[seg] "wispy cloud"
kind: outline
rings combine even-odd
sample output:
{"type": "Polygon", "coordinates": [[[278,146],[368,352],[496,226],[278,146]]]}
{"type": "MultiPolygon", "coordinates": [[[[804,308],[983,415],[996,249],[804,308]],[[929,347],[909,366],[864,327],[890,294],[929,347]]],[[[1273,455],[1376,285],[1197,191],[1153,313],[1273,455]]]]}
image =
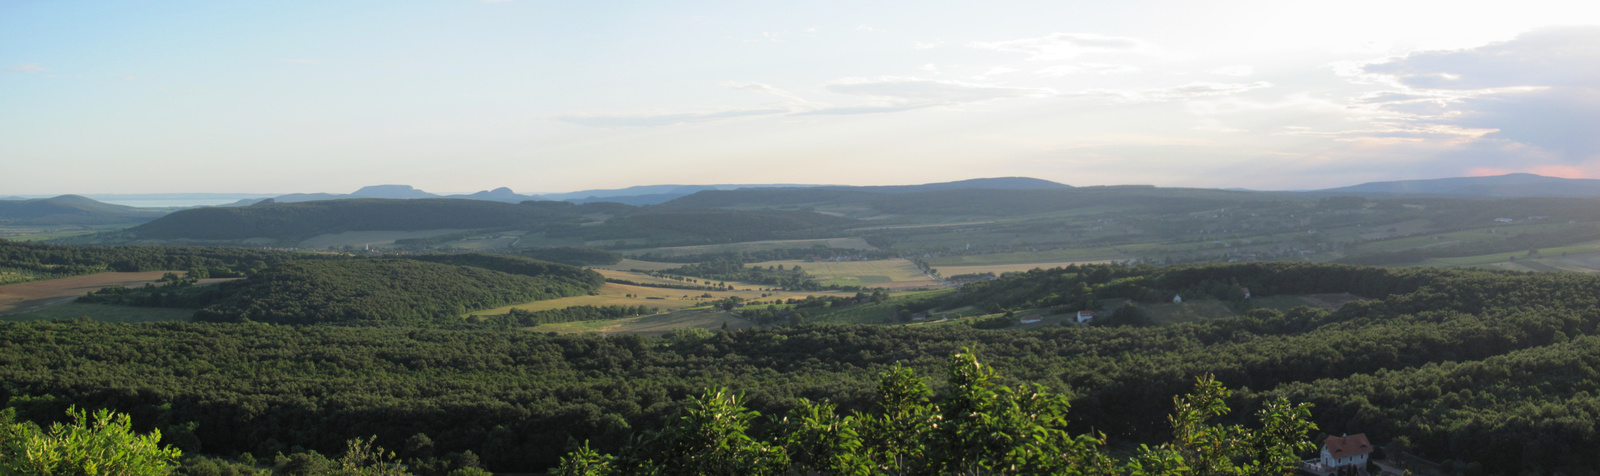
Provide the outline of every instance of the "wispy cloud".
{"type": "Polygon", "coordinates": [[[1255,71],[1253,66],[1247,65],[1231,65],[1217,68],[1210,70],[1209,73],[1214,74],[1228,76],[1235,76],[1240,77],[1253,75],[1255,71]]]}
{"type": "Polygon", "coordinates": [[[1070,59],[1093,53],[1144,51],[1150,48],[1146,43],[1132,38],[1114,37],[1083,33],[1055,33],[1041,37],[985,42],[972,42],[967,45],[974,48],[1005,52],[1024,53],[1029,55],[1028,59],[1039,61],[1053,61],[1070,59]]]}
{"type": "Polygon", "coordinates": [[[1600,135],[1595,134],[1595,125],[1600,123],[1600,26],[1546,28],[1527,32],[1510,40],[1468,49],[1424,51],[1364,64],[1346,78],[1392,85],[1394,89],[1353,99],[1357,107],[1373,107],[1394,113],[1413,127],[1452,127],[1467,130],[1489,130],[1482,139],[1536,147],[1568,161],[1590,161],[1600,159],[1600,135]]]}
{"type": "Polygon", "coordinates": [[[575,113],[556,116],[557,120],[576,124],[599,127],[644,126],[661,126],[714,121],[725,119],[778,115],[827,107],[827,105],[813,103],[785,90],[760,82],[731,81],[722,83],[722,87],[772,96],[782,100],[777,104],[745,108],[722,108],[698,111],[610,113],[575,113]]]}
{"type": "Polygon", "coordinates": [[[1546,28],[1526,33],[1512,40],[1464,50],[1422,51],[1383,62],[1364,65],[1364,72],[1394,77],[1407,86],[1422,89],[1479,89],[1521,86],[1549,86],[1594,87],[1600,76],[1600,26],[1546,28]]]}
{"type": "Polygon", "coordinates": [[[1092,63],[1077,63],[1051,66],[1036,71],[1037,75],[1049,77],[1060,77],[1083,74],[1098,74],[1102,75],[1111,74],[1140,72],[1139,68],[1130,65],[1120,64],[1092,63]]]}
{"type": "Polygon", "coordinates": [[[909,77],[882,76],[867,78],[846,78],[827,83],[824,88],[832,92],[896,101],[925,102],[953,104],[1008,98],[1053,96],[1060,93],[1050,89],[998,86],[943,80],[935,80],[909,77]]]}
{"type": "Polygon", "coordinates": [[[581,125],[601,127],[631,127],[672,125],[751,117],[787,115],[852,115],[888,113],[943,106],[950,106],[1001,99],[1056,96],[1059,92],[1049,89],[999,86],[953,81],[891,76],[866,78],[845,78],[823,84],[823,89],[836,93],[862,97],[867,100],[867,104],[841,106],[811,101],[785,90],[761,82],[724,82],[725,87],[773,96],[783,100],[778,103],[760,107],[711,109],[698,111],[609,113],[573,113],[556,116],[556,120],[581,125]]]}
{"type": "Polygon", "coordinates": [[[724,87],[774,96],[782,99],[787,103],[797,105],[803,105],[811,103],[801,97],[790,92],[764,83],[756,82],[748,82],[731,81],[722,83],[724,87]]]}
{"type": "Polygon", "coordinates": [[[1111,90],[1099,89],[1072,93],[1068,96],[1109,98],[1132,102],[1156,102],[1182,100],[1233,95],[1259,89],[1273,87],[1271,83],[1263,81],[1248,83],[1231,83],[1197,82],[1173,87],[1130,90],[1111,90]]]}
{"type": "Polygon", "coordinates": [[[748,109],[730,109],[709,111],[691,112],[626,113],[622,114],[572,114],[557,116],[557,120],[581,125],[603,127],[628,126],[659,126],[691,123],[733,118],[782,114],[792,112],[790,108],[752,108],[748,109]]]}
{"type": "Polygon", "coordinates": [[[51,68],[46,67],[38,63],[22,63],[6,68],[4,71],[12,73],[38,73],[51,71],[51,68]]]}
{"type": "Polygon", "coordinates": [[[1005,67],[994,67],[982,74],[973,77],[972,79],[981,80],[985,80],[990,77],[1008,74],[1021,71],[1015,68],[1005,67]]]}

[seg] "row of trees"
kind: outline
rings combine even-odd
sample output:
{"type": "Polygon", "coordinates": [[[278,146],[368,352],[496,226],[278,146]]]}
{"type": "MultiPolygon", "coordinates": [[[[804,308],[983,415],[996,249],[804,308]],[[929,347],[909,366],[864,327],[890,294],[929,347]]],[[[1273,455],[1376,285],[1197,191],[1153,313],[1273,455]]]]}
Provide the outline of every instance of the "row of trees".
{"type": "Polygon", "coordinates": [[[531,311],[520,309],[511,309],[506,315],[488,317],[491,321],[524,326],[535,326],[541,324],[611,319],[643,315],[656,314],[660,309],[642,305],[634,306],[615,305],[603,306],[582,305],[541,311],[531,311]]]}

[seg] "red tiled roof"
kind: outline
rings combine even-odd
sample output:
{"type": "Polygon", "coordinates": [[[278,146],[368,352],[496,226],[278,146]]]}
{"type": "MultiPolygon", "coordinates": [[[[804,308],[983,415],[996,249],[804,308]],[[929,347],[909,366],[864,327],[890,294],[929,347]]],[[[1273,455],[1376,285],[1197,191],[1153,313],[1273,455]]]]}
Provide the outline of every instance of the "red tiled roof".
{"type": "Polygon", "coordinates": [[[1329,436],[1324,443],[1324,447],[1333,457],[1337,458],[1367,454],[1372,453],[1372,448],[1367,438],[1364,434],[1356,434],[1343,437],[1329,436]]]}

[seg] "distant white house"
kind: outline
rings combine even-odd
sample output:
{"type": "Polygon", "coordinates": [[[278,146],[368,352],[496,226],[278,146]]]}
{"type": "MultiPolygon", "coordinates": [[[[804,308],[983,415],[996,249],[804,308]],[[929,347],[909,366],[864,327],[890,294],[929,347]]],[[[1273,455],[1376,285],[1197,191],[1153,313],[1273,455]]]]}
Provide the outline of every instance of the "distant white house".
{"type": "Polygon", "coordinates": [[[1323,468],[1336,468],[1348,466],[1364,467],[1373,449],[1364,433],[1339,437],[1329,436],[1324,442],[1319,463],[1323,468]]]}
{"type": "Polygon", "coordinates": [[[1174,303],[1181,303],[1183,300],[1181,296],[1182,295],[1175,295],[1172,301],[1174,303]]]}
{"type": "Polygon", "coordinates": [[[1510,218],[1497,218],[1493,221],[1503,223],[1507,223],[1514,222],[1514,219],[1510,218]]]}
{"type": "Polygon", "coordinates": [[[1251,296],[1251,293],[1250,288],[1246,287],[1242,287],[1241,289],[1243,293],[1243,297],[1248,300],[1251,296]]]}
{"type": "Polygon", "coordinates": [[[1077,312],[1076,322],[1082,324],[1091,322],[1095,317],[1095,313],[1090,310],[1081,310],[1077,312]]]}
{"type": "Polygon", "coordinates": [[[1020,324],[1030,324],[1042,322],[1044,316],[1035,314],[1036,315],[1031,315],[1025,316],[1020,319],[1020,324]]]}

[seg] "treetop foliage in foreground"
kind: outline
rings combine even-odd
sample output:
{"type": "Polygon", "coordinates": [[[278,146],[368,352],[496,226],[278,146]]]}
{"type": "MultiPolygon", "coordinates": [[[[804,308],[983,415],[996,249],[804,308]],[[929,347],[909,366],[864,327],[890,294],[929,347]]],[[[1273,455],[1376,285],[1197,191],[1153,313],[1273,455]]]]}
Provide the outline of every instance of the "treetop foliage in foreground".
{"type": "Polygon", "coordinates": [[[761,415],[744,407],[742,396],[718,387],[690,400],[682,413],[660,429],[636,435],[616,456],[601,454],[586,445],[565,456],[554,473],[563,476],[594,476],[640,474],[668,475],[1071,474],[1098,475],[1292,475],[1303,453],[1316,447],[1306,437],[1314,429],[1308,407],[1275,398],[1259,411],[1260,429],[1212,422],[1230,411],[1224,400],[1232,394],[1211,376],[1198,378],[1193,394],[1173,398],[1172,441],[1156,446],[1141,446],[1129,459],[1113,458],[1106,450],[1103,435],[1067,433],[1068,398],[1038,385],[1003,386],[993,368],[980,362],[968,349],[951,357],[946,366],[949,383],[938,396],[910,369],[896,366],[880,375],[875,412],[843,412],[834,404],[803,399],[785,416],[769,423],[764,435],[752,428],[761,415]]]}
{"type": "Polygon", "coordinates": [[[8,408],[0,412],[0,476],[160,476],[170,474],[178,465],[178,459],[183,453],[178,449],[160,444],[162,432],[153,429],[147,436],[134,433],[130,416],[102,409],[91,414],[71,407],[67,413],[72,423],[57,422],[44,429],[29,421],[15,422],[16,409],[8,408]]]}

